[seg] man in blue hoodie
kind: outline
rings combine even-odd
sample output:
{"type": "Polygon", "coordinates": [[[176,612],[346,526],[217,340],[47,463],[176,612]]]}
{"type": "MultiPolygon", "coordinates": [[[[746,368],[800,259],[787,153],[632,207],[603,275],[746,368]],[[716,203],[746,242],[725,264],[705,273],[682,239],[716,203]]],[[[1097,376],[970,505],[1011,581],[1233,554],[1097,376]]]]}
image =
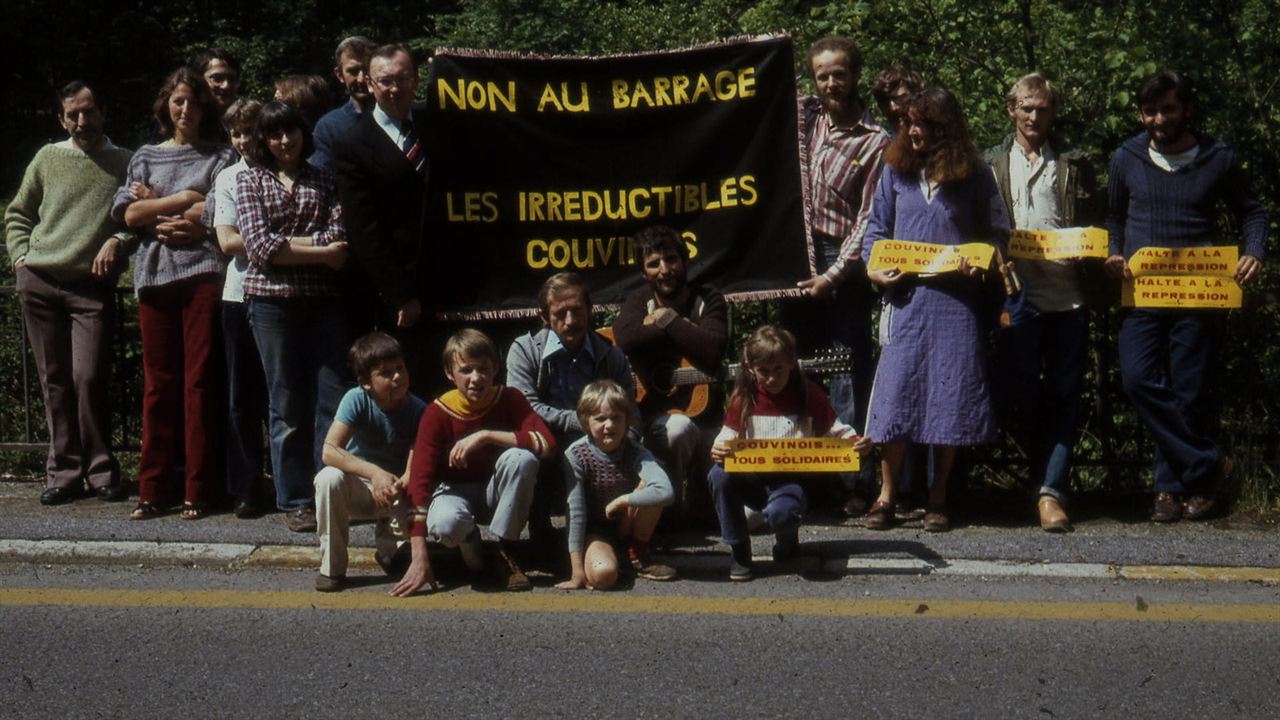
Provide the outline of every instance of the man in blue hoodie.
{"type": "MultiPolygon", "coordinates": [[[[1139,116],[1145,131],[1123,143],[1111,161],[1108,188],[1110,253],[1105,265],[1114,276],[1132,279],[1127,260],[1143,247],[1176,248],[1218,245],[1218,206],[1225,203],[1240,225],[1245,245],[1234,276],[1243,285],[1255,279],[1261,271],[1268,233],[1267,214],[1252,192],[1238,156],[1221,141],[1192,129],[1196,106],[1189,78],[1167,69],[1142,81],[1137,93],[1139,116]]],[[[1219,311],[1196,309],[1131,309],[1122,314],[1119,331],[1119,354],[1123,386],[1155,439],[1155,500],[1151,520],[1163,523],[1204,518],[1213,507],[1217,488],[1230,472],[1231,462],[1215,440],[1214,412],[1208,386],[1224,327],[1219,311]]]]}

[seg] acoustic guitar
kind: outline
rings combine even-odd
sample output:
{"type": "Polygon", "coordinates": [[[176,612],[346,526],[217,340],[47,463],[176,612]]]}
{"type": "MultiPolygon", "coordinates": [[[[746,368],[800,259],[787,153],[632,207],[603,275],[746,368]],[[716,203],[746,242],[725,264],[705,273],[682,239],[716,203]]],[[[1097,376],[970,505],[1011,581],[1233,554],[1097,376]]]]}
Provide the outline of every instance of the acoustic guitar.
{"type": "MultiPolygon", "coordinates": [[[[708,409],[711,394],[710,385],[730,381],[736,377],[741,364],[735,363],[728,365],[715,374],[710,374],[698,369],[686,358],[681,358],[679,365],[668,364],[655,367],[643,375],[633,372],[636,388],[635,400],[639,405],[649,393],[663,397],[672,398],[683,391],[688,393],[688,400],[667,410],[667,414],[679,414],[697,418],[708,409]]],[[[853,368],[852,354],[848,349],[830,348],[819,351],[813,358],[799,358],[800,370],[806,374],[820,377],[851,372],[853,368]]],[[[610,342],[614,342],[612,327],[596,331],[610,342]]]]}

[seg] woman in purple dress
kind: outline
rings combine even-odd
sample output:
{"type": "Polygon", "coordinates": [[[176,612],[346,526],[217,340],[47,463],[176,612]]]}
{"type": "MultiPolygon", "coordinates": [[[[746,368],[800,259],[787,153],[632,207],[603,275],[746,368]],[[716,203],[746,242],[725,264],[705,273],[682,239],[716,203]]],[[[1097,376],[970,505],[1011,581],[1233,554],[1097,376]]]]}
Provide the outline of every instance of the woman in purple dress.
{"type": "MultiPolygon", "coordinates": [[[[882,485],[879,497],[868,512],[864,525],[872,529],[886,529],[893,524],[895,496],[907,443],[932,445],[934,456],[934,480],[923,525],[927,531],[946,531],[950,526],[946,511],[946,487],[957,447],[986,443],[994,438],[995,428],[982,335],[983,282],[987,269],[962,264],[959,271],[928,276],[906,274],[895,268],[868,272],[870,280],[884,289],[880,337],[882,348],[869,411],[867,434],[882,447],[882,485]]],[[[899,240],[954,245],[971,242],[1006,243],[1009,224],[991,172],[979,158],[956,98],[943,88],[930,88],[910,99],[906,124],[886,153],[886,166],[880,180],[867,233],[867,241],[899,240]]]]}

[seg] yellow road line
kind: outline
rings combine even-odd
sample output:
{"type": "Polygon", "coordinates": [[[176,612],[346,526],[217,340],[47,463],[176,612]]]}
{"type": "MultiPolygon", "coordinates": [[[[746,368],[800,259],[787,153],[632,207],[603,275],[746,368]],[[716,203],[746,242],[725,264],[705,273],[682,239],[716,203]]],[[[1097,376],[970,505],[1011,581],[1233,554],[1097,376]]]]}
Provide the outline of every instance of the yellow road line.
{"type": "Polygon", "coordinates": [[[1115,573],[1117,577],[1133,580],[1189,580],[1235,582],[1257,582],[1269,584],[1280,584],[1280,568],[1244,567],[1212,567],[1141,565],[1116,566],[1115,573]]]}
{"type": "Polygon", "coordinates": [[[0,590],[0,606],[73,606],[143,608],[306,610],[392,610],[419,611],[655,614],[717,616],[774,616],[962,619],[1206,623],[1280,623],[1280,605],[1211,605],[1136,603],[1106,603],[932,600],[842,600],[790,598],[729,598],[540,592],[520,595],[448,592],[398,599],[379,592],[354,591],[338,594],[307,592],[263,592],[195,590],[134,590],[19,588],[0,590]]]}

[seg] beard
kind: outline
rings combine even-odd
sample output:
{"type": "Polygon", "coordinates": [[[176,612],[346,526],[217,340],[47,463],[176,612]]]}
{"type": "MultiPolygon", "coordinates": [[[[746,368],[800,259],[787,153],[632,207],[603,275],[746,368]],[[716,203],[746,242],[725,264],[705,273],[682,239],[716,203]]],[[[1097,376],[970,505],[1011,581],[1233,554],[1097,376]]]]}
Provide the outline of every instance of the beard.
{"type": "Polygon", "coordinates": [[[854,104],[853,100],[854,96],[852,90],[840,96],[825,94],[821,96],[822,106],[827,113],[833,115],[844,115],[854,104]]]}
{"type": "Polygon", "coordinates": [[[1158,148],[1174,146],[1183,139],[1189,130],[1190,123],[1189,120],[1184,120],[1174,124],[1167,124],[1158,134],[1154,131],[1150,132],[1153,141],[1158,148]]]}

